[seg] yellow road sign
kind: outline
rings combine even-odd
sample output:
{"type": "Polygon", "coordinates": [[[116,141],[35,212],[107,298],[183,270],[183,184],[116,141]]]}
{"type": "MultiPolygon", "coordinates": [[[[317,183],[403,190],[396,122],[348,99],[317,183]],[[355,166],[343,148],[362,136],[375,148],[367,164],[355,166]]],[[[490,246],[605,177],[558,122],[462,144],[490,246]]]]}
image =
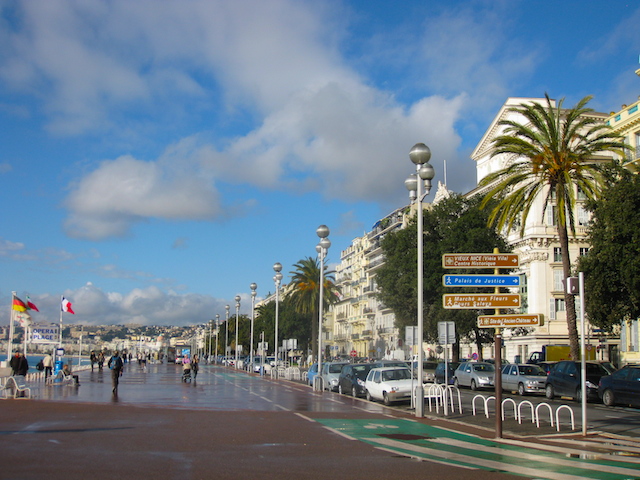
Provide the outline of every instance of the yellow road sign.
{"type": "Polygon", "coordinates": [[[443,268],[514,268],[519,266],[519,258],[517,254],[487,254],[470,253],[466,254],[444,254],[442,257],[442,264],[443,268]]]}
{"type": "Polygon", "coordinates": [[[497,308],[515,308],[520,306],[520,294],[443,294],[443,308],[448,309],[474,309],[497,308]]]}
{"type": "Polygon", "coordinates": [[[478,328],[512,327],[525,327],[540,326],[544,325],[544,316],[541,314],[506,314],[504,315],[480,316],[478,318],[478,328]]]}

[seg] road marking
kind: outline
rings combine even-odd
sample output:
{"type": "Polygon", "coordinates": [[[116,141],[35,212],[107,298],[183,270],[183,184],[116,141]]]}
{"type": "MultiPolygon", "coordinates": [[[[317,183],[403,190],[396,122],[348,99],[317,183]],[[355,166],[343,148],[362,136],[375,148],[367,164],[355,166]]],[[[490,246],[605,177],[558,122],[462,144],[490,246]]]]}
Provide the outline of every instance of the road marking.
{"type": "Polygon", "coordinates": [[[431,426],[413,420],[376,418],[352,420],[338,419],[315,419],[330,430],[346,438],[355,439],[368,443],[378,448],[427,461],[434,461],[462,467],[504,471],[516,474],[553,480],[602,479],[620,480],[638,477],[638,467],[636,459],[629,461],[625,458],[617,458],[613,455],[596,453],[577,449],[570,449],[504,439],[497,441],[431,426]]]}

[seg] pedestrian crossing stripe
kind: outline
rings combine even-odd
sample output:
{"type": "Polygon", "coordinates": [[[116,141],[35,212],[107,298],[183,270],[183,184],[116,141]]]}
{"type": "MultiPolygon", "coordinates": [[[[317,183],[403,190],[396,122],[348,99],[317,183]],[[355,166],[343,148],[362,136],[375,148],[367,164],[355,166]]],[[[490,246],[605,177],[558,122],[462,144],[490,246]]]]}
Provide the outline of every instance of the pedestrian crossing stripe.
{"type": "Polygon", "coordinates": [[[429,461],[434,461],[462,467],[506,472],[536,478],[543,478],[553,480],[577,480],[581,479],[626,480],[640,477],[640,470],[637,463],[614,460],[609,455],[600,455],[584,451],[585,455],[569,455],[560,452],[536,449],[534,444],[528,447],[519,442],[510,445],[507,440],[496,441],[441,428],[406,419],[377,419],[316,419],[316,421],[344,436],[356,439],[386,450],[429,461]]]}

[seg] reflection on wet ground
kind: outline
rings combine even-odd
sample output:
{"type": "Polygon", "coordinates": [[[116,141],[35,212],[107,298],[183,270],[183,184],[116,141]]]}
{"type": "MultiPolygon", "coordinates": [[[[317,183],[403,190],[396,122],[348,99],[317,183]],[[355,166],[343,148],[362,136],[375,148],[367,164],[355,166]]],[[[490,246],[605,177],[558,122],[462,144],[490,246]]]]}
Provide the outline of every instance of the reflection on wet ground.
{"type": "MultiPolygon", "coordinates": [[[[167,364],[149,365],[144,369],[135,363],[126,365],[117,396],[112,394],[111,373],[109,369],[79,372],[80,386],[45,386],[41,382],[34,395],[41,400],[100,403],[116,402],[122,404],[226,411],[239,410],[270,411],[335,412],[353,410],[353,399],[327,393],[315,393],[307,385],[262,378],[221,366],[203,365],[196,379],[186,383],[181,380],[182,370],[180,365],[167,364]]],[[[373,405],[372,410],[379,410],[373,405]]]]}

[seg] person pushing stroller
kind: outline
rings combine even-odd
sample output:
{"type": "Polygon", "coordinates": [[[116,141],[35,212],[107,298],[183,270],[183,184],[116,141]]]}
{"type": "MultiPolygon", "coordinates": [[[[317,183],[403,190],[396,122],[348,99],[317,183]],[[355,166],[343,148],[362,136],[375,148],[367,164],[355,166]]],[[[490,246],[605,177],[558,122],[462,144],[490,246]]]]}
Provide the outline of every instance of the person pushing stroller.
{"type": "Polygon", "coordinates": [[[183,358],[182,362],[183,368],[183,372],[182,381],[184,382],[191,381],[191,361],[189,357],[190,356],[184,355],[183,358]]]}

